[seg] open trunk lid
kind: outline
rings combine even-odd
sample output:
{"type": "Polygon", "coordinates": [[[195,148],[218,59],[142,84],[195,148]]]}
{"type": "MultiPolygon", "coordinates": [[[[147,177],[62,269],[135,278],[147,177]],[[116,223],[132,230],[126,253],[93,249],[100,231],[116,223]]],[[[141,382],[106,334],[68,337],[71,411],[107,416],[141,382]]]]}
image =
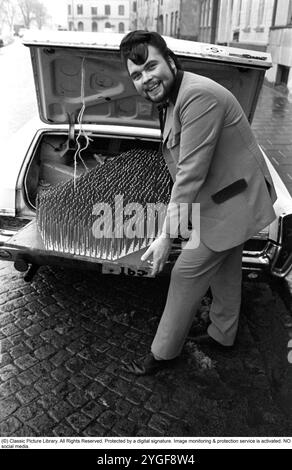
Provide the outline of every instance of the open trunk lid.
{"type": "MultiPolygon", "coordinates": [[[[123,36],[119,34],[66,32],[61,31],[49,35],[40,33],[25,37],[24,44],[30,47],[40,116],[43,121],[50,124],[77,123],[82,118],[82,123],[123,125],[159,128],[158,116],[155,104],[148,102],[138,95],[125,69],[121,64],[119,53],[119,45],[123,36]]],[[[224,85],[237,97],[250,121],[254,112],[265,71],[271,66],[271,54],[196,42],[165,37],[167,44],[178,57],[184,70],[207,76],[224,85]]]]}

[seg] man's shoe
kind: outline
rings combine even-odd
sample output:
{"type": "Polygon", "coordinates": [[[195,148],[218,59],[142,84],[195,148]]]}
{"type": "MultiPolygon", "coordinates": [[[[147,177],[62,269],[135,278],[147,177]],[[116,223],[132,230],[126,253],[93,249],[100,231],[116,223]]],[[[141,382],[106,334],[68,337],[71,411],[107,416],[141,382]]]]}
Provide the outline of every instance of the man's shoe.
{"type": "Polygon", "coordinates": [[[188,339],[199,345],[207,346],[223,350],[230,350],[234,348],[234,346],[232,345],[224,345],[220,343],[214,339],[206,333],[201,335],[193,336],[189,336],[188,339]]]}
{"type": "Polygon", "coordinates": [[[141,358],[132,361],[122,366],[123,370],[138,376],[147,375],[151,375],[166,367],[167,367],[175,361],[175,359],[167,360],[159,360],[155,359],[152,353],[148,353],[147,355],[141,358]]]}

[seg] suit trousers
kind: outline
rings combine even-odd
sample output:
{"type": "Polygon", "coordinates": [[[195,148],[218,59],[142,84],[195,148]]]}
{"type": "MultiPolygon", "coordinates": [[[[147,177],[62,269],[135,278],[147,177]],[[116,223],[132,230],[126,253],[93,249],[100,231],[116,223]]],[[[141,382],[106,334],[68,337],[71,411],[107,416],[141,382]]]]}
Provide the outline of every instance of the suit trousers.
{"type": "Polygon", "coordinates": [[[211,323],[208,328],[208,334],[219,343],[228,346],[233,345],[238,327],[241,299],[242,269],[242,258],[243,244],[224,251],[218,252],[212,251],[201,241],[196,249],[183,249],[174,266],[172,271],[166,304],[154,340],[150,349],[156,358],[165,360],[174,358],[180,354],[202,299],[210,286],[213,299],[209,315],[211,323]]]}

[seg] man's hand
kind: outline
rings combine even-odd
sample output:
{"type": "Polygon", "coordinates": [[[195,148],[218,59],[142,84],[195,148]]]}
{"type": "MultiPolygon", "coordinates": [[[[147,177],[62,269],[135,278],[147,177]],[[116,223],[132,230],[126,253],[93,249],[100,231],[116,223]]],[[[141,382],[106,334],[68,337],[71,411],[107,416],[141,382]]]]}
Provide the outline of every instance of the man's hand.
{"type": "Polygon", "coordinates": [[[156,239],[150,246],[141,258],[142,262],[143,261],[147,260],[152,254],[153,256],[152,276],[158,273],[162,271],[164,265],[168,258],[172,243],[172,238],[167,238],[162,235],[156,239]]]}

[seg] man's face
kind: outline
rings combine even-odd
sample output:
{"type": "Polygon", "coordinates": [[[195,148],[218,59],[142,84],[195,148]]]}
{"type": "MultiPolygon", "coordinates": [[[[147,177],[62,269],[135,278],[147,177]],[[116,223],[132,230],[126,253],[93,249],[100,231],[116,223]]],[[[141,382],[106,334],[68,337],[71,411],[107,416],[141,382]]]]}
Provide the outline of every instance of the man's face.
{"type": "MultiPolygon", "coordinates": [[[[128,58],[127,64],[128,70],[136,89],[141,96],[156,103],[162,102],[168,95],[174,82],[174,75],[165,59],[155,47],[149,44],[148,49],[148,57],[145,63],[141,65],[137,65],[128,58]]],[[[170,58],[170,63],[174,71],[176,71],[174,63],[170,58]]]]}

